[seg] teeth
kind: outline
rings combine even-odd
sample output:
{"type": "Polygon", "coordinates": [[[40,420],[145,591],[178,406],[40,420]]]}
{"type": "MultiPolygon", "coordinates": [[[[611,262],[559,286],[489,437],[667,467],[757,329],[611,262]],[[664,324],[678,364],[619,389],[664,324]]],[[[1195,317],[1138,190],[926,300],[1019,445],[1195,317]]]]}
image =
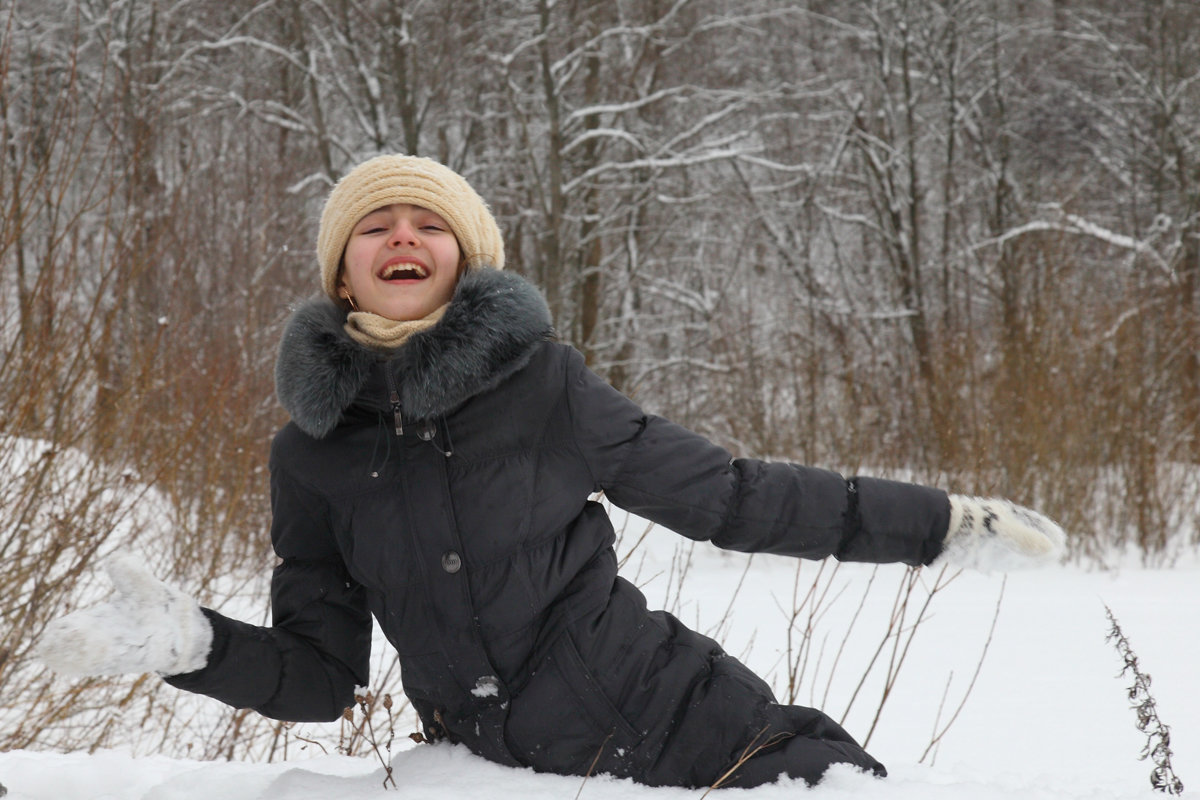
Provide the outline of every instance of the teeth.
{"type": "Polygon", "coordinates": [[[420,264],[411,263],[409,264],[398,264],[392,265],[385,269],[382,276],[384,280],[388,280],[410,278],[426,278],[428,273],[420,264]]]}

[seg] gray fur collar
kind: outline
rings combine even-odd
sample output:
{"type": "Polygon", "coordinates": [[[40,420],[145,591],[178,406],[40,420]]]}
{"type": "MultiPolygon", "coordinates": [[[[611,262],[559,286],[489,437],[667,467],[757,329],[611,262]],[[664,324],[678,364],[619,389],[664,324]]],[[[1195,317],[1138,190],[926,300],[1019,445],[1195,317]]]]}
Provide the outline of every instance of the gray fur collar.
{"type": "Polygon", "coordinates": [[[345,312],[325,296],[307,301],[294,312],[286,325],[276,364],[276,392],[281,403],[299,427],[314,438],[321,438],[331,432],[367,386],[376,370],[392,370],[405,417],[418,420],[444,415],[475,395],[493,387],[529,362],[538,343],[554,337],[549,311],[537,288],[516,274],[486,268],[471,270],[461,279],[443,318],[433,327],[410,337],[395,353],[385,357],[353,341],[344,330],[345,312]]]}

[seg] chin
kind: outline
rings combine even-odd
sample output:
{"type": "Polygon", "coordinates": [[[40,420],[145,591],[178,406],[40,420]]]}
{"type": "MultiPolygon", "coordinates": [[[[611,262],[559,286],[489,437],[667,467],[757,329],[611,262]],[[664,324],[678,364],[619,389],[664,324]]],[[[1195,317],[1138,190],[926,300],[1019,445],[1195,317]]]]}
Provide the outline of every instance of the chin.
{"type": "Polygon", "coordinates": [[[374,312],[383,317],[396,321],[413,321],[421,319],[427,316],[435,309],[431,308],[404,306],[399,308],[394,307],[387,308],[374,312]]]}

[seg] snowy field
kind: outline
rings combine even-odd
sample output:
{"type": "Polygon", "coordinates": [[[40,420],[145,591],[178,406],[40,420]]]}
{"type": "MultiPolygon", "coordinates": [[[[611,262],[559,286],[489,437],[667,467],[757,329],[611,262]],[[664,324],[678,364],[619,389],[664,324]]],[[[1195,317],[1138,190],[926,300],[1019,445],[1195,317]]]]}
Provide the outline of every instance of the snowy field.
{"type": "MultiPolygon", "coordinates": [[[[725,789],[713,795],[735,798],[885,798],[892,800],[1084,798],[1106,800],[1158,797],[1149,786],[1150,762],[1137,760],[1146,737],[1135,729],[1118,652],[1108,640],[1104,604],[1111,608],[1152,681],[1160,716],[1171,727],[1174,770],[1184,782],[1200,786],[1200,694],[1193,689],[1200,658],[1200,556],[1185,553],[1172,568],[1144,569],[1132,557],[1107,569],[1061,566],[1007,575],[960,573],[937,591],[919,625],[912,627],[938,573],[928,570],[911,596],[897,637],[884,640],[906,572],[902,567],[803,564],[783,559],[726,554],[655,529],[621,571],[644,588],[651,603],[716,636],[784,693],[788,682],[788,624],[797,605],[796,632],[812,627],[796,702],[823,708],[845,725],[861,742],[870,731],[886,681],[887,667],[908,647],[867,748],[891,771],[883,781],[837,767],[814,789],[789,780],[752,790],[725,789]],[[962,711],[934,749],[929,743],[958,707],[988,647],[962,711]],[[862,688],[854,692],[882,640],[885,645],[862,688]]],[[[652,789],[601,776],[583,780],[494,766],[457,747],[414,745],[398,730],[392,762],[398,789],[385,788],[379,760],[310,754],[282,763],[197,762],[111,751],[64,754],[19,751],[0,753],[0,782],[8,789],[7,800],[309,800],[405,797],[455,800],[471,798],[671,800],[702,797],[703,790],[652,789]]]]}

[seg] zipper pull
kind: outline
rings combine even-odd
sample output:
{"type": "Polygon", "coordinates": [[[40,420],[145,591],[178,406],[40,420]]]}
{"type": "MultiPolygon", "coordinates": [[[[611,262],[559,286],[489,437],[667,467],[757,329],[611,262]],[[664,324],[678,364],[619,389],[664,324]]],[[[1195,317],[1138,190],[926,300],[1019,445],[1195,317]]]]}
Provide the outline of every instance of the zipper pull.
{"type": "Polygon", "coordinates": [[[390,365],[385,365],[385,378],[389,394],[389,401],[393,415],[395,432],[398,437],[403,435],[403,427],[402,410],[400,398],[395,378],[390,368],[390,365]]]}
{"type": "Polygon", "coordinates": [[[403,427],[402,410],[398,393],[393,390],[390,395],[390,400],[394,421],[396,436],[403,436],[403,427]]]}

